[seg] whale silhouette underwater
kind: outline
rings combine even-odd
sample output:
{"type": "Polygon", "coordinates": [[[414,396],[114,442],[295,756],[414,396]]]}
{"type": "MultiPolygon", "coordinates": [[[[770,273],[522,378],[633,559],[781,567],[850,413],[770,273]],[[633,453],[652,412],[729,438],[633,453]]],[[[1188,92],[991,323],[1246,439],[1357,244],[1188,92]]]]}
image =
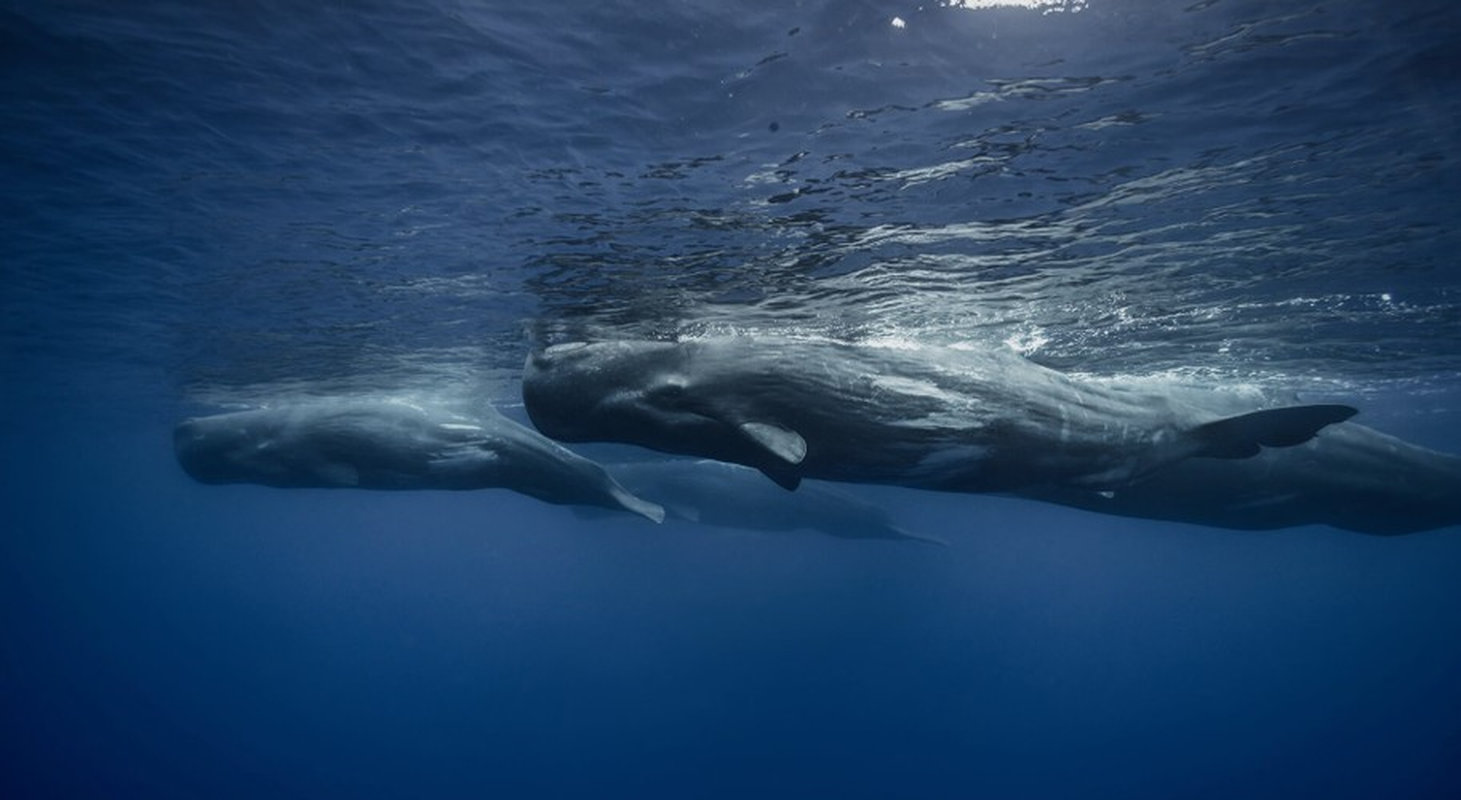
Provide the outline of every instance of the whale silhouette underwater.
{"type": "Polygon", "coordinates": [[[597,464],[484,406],[467,416],[437,406],[388,401],[340,399],[220,414],[184,420],[174,428],[174,453],[186,473],[202,483],[251,483],[283,488],[348,488],[393,490],[506,488],[553,504],[593,506],[628,511],[660,523],[664,516],[663,508],[633,495],[597,464]]]}
{"type": "Polygon", "coordinates": [[[982,352],[944,347],[875,347],[785,338],[718,337],[681,342],[625,341],[556,345],[529,355],[524,372],[523,397],[528,416],[540,431],[563,442],[612,441],[751,466],[790,490],[806,478],[961,492],[1010,492],[1039,485],[1103,490],[1122,486],[1189,458],[1247,459],[1268,447],[1289,447],[1308,441],[1322,428],[1349,418],[1357,411],[1344,405],[1301,405],[1220,416],[1157,394],[1078,381],[1007,352],[982,352]]]}
{"type": "Polygon", "coordinates": [[[1254,409],[1254,401],[1218,391],[1191,397],[1078,382],[1009,353],[904,346],[873,347],[807,340],[716,337],[684,342],[637,341],[574,342],[531,353],[525,367],[524,398],[531,420],[545,434],[567,441],[615,441],[753,466],[787,489],[807,478],[880,483],[944,491],[992,492],[1120,516],[1160,519],[1233,529],[1267,529],[1317,524],[1389,536],[1461,524],[1461,458],[1423,448],[1349,421],[1353,407],[1327,404],[1254,409]]]}
{"type": "Polygon", "coordinates": [[[901,530],[879,509],[845,492],[818,485],[796,494],[768,490],[755,471],[792,490],[809,478],[969,493],[996,493],[1108,514],[1237,529],[1267,529],[1316,524],[1385,536],[1461,524],[1461,457],[1431,451],[1346,420],[1356,411],[1347,405],[1283,405],[1217,391],[1187,395],[1082,382],[1004,352],[982,353],[956,348],[885,347],[778,338],[722,337],[685,342],[619,341],[559,345],[530,354],[522,377],[525,408],[540,433],[506,418],[486,404],[466,414],[439,405],[345,398],[187,419],[175,428],[174,445],[182,469],[200,482],[397,490],[507,488],[551,503],[627,511],[659,522],[666,515],[712,525],[762,530],[810,529],[848,538],[930,540],[901,530]],[[605,468],[548,439],[628,443],[709,461],[646,462],[605,468]]]}
{"type": "Polygon", "coordinates": [[[203,484],[248,483],[283,488],[342,488],[392,490],[465,490],[504,487],[548,502],[608,513],[629,511],[658,522],[668,513],[679,520],[710,526],[772,532],[811,530],[842,538],[945,542],[899,529],[882,509],[829,486],[811,485],[794,494],[782,491],[748,468],[712,461],[687,462],[683,460],[621,463],[606,469],[484,406],[467,415],[436,406],[401,402],[340,398],[193,418],[179,422],[174,431],[175,456],[186,473],[203,484]]]}

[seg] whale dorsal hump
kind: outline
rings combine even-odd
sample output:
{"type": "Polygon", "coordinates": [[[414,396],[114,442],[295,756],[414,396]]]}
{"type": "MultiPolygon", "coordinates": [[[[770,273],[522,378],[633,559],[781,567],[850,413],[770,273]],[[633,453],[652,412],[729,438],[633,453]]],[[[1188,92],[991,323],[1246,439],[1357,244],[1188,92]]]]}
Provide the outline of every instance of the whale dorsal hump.
{"type": "Polygon", "coordinates": [[[781,460],[789,464],[798,464],[806,457],[807,447],[805,440],[796,432],[770,423],[754,422],[746,422],[738,426],[740,433],[762,448],[781,460]]]}
{"type": "Polygon", "coordinates": [[[1231,459],[1247,458],[1258,454],[1263,447],[1292,447],[1310,441],[1323,427],[1349,419],[1357,413],[1357,409],[1346,405],[1318,404],[1263,410],[1222,419],[1199,426],[1194,431],[1202,447],[1195,455],[1203,457],[1231,459]]]}

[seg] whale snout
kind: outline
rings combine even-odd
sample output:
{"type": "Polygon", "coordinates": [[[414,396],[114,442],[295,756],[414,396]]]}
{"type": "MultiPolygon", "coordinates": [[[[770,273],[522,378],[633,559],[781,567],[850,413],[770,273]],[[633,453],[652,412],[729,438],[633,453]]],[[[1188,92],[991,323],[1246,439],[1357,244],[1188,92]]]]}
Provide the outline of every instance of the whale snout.
{"type": "Polygon", "coordinates": [[[237,441],[233,432],[203,419],[192,418],[176,424],[173,434],[175,457],[186,474],[199,482],[212,484],[229,482],[236,479],[235,453],[237,441]]]}
{"type": "Polygon", "coordinates": [[[175,455],[180,466],[190,477],[201,482],[210,483],[217,483],[216,465],[209,464],[217,459],[212,458],[205,429],[198,420],[188,419],[177,424],[174,429],[173,440],[175,455]]]}
{"type": "Polygon", "coordinates": [[[173,440],[175,450],[180,459],[185,455],[192,456],[204,447],[207,437],[203,426],[196,419],[188,419],[177,424],[174,429],[173,440]]]}

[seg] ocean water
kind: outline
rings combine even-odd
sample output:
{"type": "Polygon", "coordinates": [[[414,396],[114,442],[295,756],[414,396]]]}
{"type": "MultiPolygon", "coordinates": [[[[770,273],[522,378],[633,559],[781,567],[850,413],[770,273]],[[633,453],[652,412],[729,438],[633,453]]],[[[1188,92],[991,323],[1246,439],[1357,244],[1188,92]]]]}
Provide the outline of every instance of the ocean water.
{"type": "Polygon", "coordinates": [[[519,415],[518,374],[531,347],[572,338],[766,333],[1003,348],[1081,376],[1192,391],[1246,389],[1359,406],[1363,423],[1429,447],[1461,453],[1461,12],[1448,2],[875,2],[79,2],[0,3],[0,789],[6,797],[1461,797],[1461,529],[1378,538],[1316,526],[1252,533],[1107,517],[1014,499],[854,487],[910,531],[947,541],[947,547],[580,516],[503,491],[393,493],[199,486],[177,469],[170,427],[185,415],[340,394],[488,399],[519,415]]]}

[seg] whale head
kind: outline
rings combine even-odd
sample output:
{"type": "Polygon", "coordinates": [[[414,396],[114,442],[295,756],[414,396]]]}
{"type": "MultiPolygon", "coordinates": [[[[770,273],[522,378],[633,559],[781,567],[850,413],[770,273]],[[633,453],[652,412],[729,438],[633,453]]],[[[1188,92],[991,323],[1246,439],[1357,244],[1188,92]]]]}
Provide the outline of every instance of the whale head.
{"type": "Polygon", "coordinates": [[[675,343],[647,341],[579,342],[556,345],[530,355],[524,370],[523,396],[526,409],[535,426],[548,436],[565,441],[592,441],[619,436],[666,436],[695,434],[712,421],[695,413],[691,382],[682,350],[675,343]]]}
{"type": "Polygon", "coordinates": [[[287,470],[268,451],[272,448],[278,431],[269,416],[256,412],[239,412],[214,416],[185,419],[174,428],[174,451],[179,464],[188,475],[199,482],[211,484],[229,483],[267,477],[271,474],[281,475],[287,470]]]}
{"type": "Polygon", "coordinates": [[[592,441],[630,443],[664,452],[708,458],[756,467],[786,488],[794,488],[800,479],[797,467],[807,453],[803,437],[751,413],[733,385],[734,352],[710,351],[694,342],[614,341],[557,345],[530,355],[524,370],[523,395],[525,407],[534,425],[545,435],[565,441],[592,441]]]}

